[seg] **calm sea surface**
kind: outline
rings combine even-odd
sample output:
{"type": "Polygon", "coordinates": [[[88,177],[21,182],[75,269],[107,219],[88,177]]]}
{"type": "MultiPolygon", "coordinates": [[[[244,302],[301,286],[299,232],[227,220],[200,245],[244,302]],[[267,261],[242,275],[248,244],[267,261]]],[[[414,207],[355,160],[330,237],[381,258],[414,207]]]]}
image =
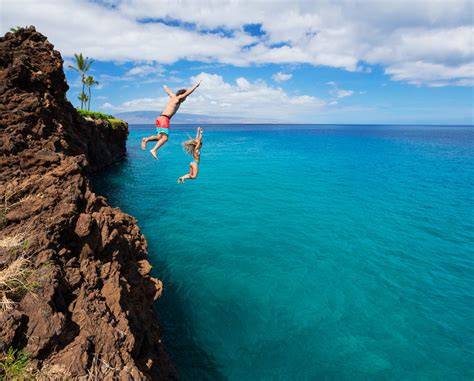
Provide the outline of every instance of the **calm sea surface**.
{"type": "Polygon", "coordinates": [[[195,132],[195,125],[173,126],[169,142],[160,151],[160,162],[139,147],[140,139],[154,132],[152,126],[131,126],[126,160],[94,180],[95,190],[107,196],[110,203],[135,216],[149,243],[149,257],[164,285],[164,295],[155,307],[166,332],[163,339],[184,380],[220,379],[237,380],[473,380],[474,370],[474,127],[413,126],[289,125],[205,125],[199,179],[178,185],[175,179],[188,171],[190,158],[183,153],[180,143],[195,132]]]}

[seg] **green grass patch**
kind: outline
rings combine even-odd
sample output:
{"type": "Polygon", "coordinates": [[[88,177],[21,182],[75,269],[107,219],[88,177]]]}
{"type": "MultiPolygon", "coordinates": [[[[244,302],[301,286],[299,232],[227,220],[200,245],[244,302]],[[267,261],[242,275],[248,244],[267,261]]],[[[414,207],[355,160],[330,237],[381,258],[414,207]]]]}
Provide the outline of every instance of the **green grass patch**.
{"type": "Polygon", "coordinates": [[[82,116],[91,118],[95,120],[102,120],[107,121],[110,123],[110,127],[113,129],[125,128],[126,126],[126,122],[120,119],[115,118],[114,116],[105,114],[100,112],[83,110],[84,109],[77,109],[78,113],[82,116]]]}
{"type": "Polygon", "coordinates": [[[37,380],[37,373],[31,367],[28,353],[22,350],[13,349],[11,346],[4,355],[0,355],[0,379],[5,381],[28,380],[37,380]]]}
{"type": "Polygon", "coordinates": [[[125,127],[126,125],[126,124],[123,120],[115,118],[111,118],[107,120],[111,123],[111,125],[112,129],[116,129],[125,127]]]}
{"type": "Polygon", "coordinates": [[[90,118],[98,120],[98,119],[103,120],[107,120],[115,117],[111,116],[113,115],[108,115],[100,112],[83,110],[78,108],[77,110],[80,115],[84,117],[90,117],[90,118]]]}

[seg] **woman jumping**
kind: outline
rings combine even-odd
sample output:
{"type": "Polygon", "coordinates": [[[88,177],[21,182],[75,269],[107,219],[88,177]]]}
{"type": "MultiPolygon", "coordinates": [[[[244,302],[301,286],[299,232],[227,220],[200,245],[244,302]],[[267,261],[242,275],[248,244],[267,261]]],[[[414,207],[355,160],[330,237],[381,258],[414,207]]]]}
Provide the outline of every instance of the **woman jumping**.
{"type": "Polygon", "coordinates": [[[187,179],[195,179],[198,174],[198,168],[200,160],[200,150],[202,146],[202,128],[198,126],[195,140],[191,139],[183,143],[183,148],[188,154],[193,156],[193,161],[190,162],[190,171],[189,173],[178,178],[177,183],[183,183],[187,179]]]}

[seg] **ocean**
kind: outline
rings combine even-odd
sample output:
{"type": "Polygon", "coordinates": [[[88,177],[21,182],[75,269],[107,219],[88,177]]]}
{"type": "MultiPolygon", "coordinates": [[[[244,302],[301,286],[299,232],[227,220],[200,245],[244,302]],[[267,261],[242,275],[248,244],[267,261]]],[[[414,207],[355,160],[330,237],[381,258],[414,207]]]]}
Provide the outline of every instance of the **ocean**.
{"type": "Polygon", "coordinates": [[[109,202],[136,217],[149,245],[149,258],[154,267],[154,274],[164,281],[164,294],[155,307],[164,330],[163,341],[184,380],[473,380],[474,370],[474,126],[260,125],[205,125],[198,178],[178,185],[176,179],[189,171],[190,158],[183,152],[180,142],[195,134],[196,125],[173,125],[169,142],[159,151],[160,161],[155,161],[147,150],[140,150],[140,139],[153,133],[152,125],[131,125],[127,159],[94,178],[94,189],[108,198],[109,202]]]}

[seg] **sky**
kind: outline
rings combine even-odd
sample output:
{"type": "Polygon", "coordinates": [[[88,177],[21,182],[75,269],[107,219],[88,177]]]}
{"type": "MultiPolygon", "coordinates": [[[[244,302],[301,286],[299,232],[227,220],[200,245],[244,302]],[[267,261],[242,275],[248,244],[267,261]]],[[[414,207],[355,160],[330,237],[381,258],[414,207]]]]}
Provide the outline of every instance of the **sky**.
{"type": "Polygon", "coordinates": [[[474,2],[470,0],[379,0],[375,1],[263,0],[160,0],[0,0],[0,31],[3,36],[11,27],[33,25],[61,52],[69,86],[68,99],[77,106],[81,86],[78,74],[69,67],[73,62],[73,55],[80,52],[94,60],[90,73],[99,83],[92,91],[92,109],[110,114],[127,111],[154,110],[160,113],[167,100],[163,83],[175,91],[203,80],[202,85],[181,106],[181,112],[205,115],[257,118],[263,122],[411,124],[474,124],[474,2]]]}

